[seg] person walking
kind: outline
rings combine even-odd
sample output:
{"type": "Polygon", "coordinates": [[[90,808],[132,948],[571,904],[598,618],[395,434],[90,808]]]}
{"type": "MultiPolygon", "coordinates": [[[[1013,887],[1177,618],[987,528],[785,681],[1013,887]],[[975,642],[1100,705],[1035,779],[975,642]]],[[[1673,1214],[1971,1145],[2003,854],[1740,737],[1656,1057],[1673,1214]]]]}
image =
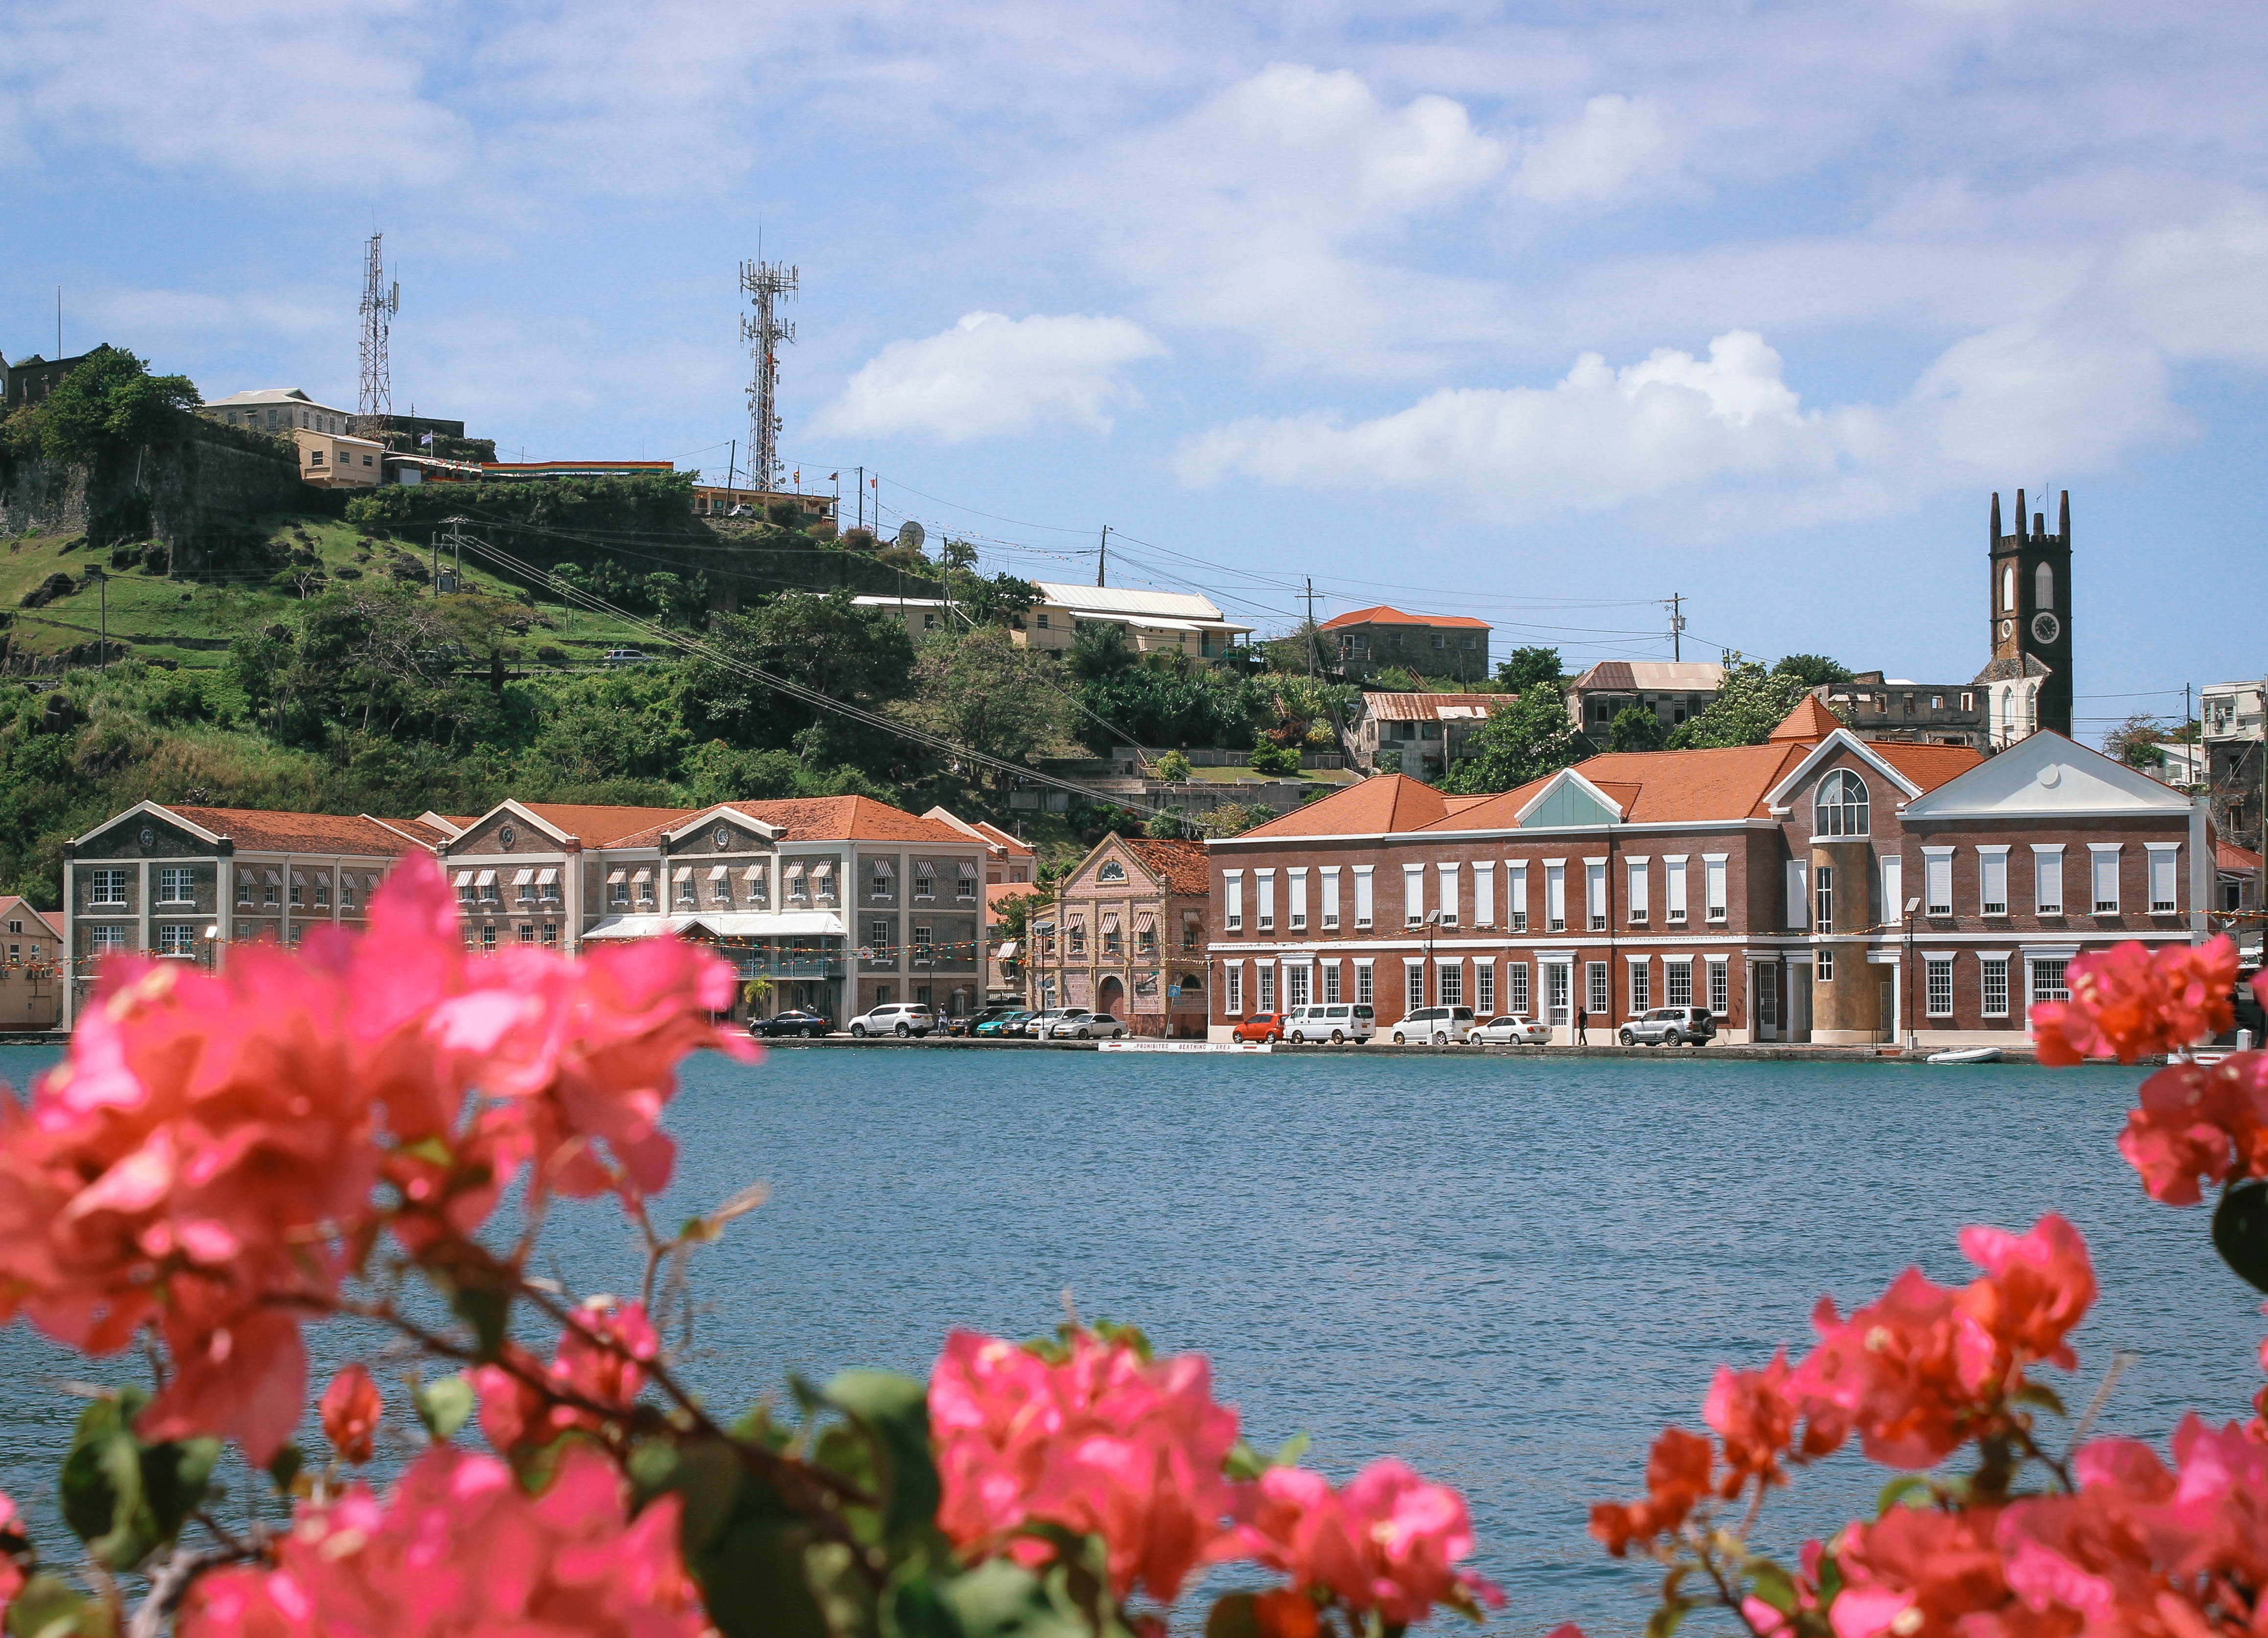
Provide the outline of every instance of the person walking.
{"type": "Polygon", "coordinates": [[[1576,1014],[1576,1026],[1573,1039],[1570,1044],[1583,1045],[1587,1043],[1587,1008],[1579,1003],[1576,1014]]]}

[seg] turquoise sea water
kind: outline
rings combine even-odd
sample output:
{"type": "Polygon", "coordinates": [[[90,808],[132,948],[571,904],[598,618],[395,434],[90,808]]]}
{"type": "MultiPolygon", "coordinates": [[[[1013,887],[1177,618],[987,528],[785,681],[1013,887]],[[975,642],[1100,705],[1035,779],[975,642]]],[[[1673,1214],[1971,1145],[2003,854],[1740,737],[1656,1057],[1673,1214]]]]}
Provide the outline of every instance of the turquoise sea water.
{"type": "MultiPolygon", "coordinates": [[[[1668,1419],[1691,1425],[1715,1363],[1760,1364],[1783,1340],[1802,1346],[1817,1296],[1863,1303],[1911,1261],[1945,1282],[1969,1276],[1954,1237],[1969,1222],[2022,1228],[2047,1208],[2070,1216],[2090,1243],[2105,1294],[2080,1335],[2079,1401],[2117,1350],[2140,1355],[2110,1399],[2101,1429],[2160,1439],[2188,1406],[2232,1417],[2258,1385],[2259,1307],[2211,1255],[2204,1213],[2151,1205],[2111,1147],[2142,1071],[1713,1062],[1705,1054],[1614,1060],[1179,1056],[779,1048],[755,1068],[696,1061],[671,1113],[682,1149],[666,1222],[766,1179],[772,1197],[696,1267],[703,1313],[692,1374],[728,1406],[783,1379],[862,1363],[922,1373],[953,1325],[1022,1336],[1053,1326],[1067,1287],[1082,1313],[1141,1323],[1162,1348],[1210,1353],[1218,1397],[1238,1407],[1256,1443],[1312,1432],[1310,1461],[1340,1475],[1392,1453],[1468,1495],[1482,1540],[1480,1564],[1513,1599],[1494,1629],[1537,1634],[1571,1615],[1597,1634],[1636,1629],[1648,1578],[1605,1558],[1583,1533],[1589,1501],[1637,1494],[1647,1440],[1668,1419]]],[[[0,1484],[34,1509],[72,1412],[48,1386],[60,1375],[109,1377],[18,1330],[0,1334],[0,1484]]],[[[1788,1540],[1868,1508],[1884,1473],[1851,1457],[1802,1477],[1764,1532],[1788,1540]]],[[[583,1289],[624,1289],[635,1278],[628,1238],[610,1208],[585,1208],[556,1223],[547,1245],[583,1289]]],[[[0,1076],[20,1085],[54,1054],[0,1047],[0,1076]]],[[[352,1340],[333,1332],[317,1343],[332,1358],[352,1340]]]]}

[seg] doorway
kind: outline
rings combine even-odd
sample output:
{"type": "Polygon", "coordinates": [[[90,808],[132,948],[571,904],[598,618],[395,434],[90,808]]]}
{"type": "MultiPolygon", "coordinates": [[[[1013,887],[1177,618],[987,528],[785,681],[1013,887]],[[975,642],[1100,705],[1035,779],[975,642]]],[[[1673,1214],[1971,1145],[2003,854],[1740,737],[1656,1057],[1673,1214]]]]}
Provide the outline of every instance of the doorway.
{"type": "Polygon", "coordinates": [[[1115,1017],[1123,1017],[1124,986],[1116,976],[1104,978],[1099,988],[1097,1001],[1094,1010],[1098,1013],[1115,1017]]]}
{"type": "Polygon", "coordinates": [[[1813,1007],[1813,971],[1808,964],[1791,964],[1788,968],[1787,1039],[1791,1042],[1808,1043],[1812,1038],[1813,1007]]]}
{"type": "Polygon", "coordinates": [[[1556,962],[1544,965],[1547,995],[1546,1024],[1556,1026],[1565,1025],[1571,1022],[1570,1008],[1572,966],[1571,962],[1556,962]]]}
{"type": "Polygon", "coordinates": [[[1753,988],[1756,1040],[1771,1040],[1778,1039],[1779,989],[1779,966],[1773,965],[1757,965],[1753,969],[1753,988]]]}

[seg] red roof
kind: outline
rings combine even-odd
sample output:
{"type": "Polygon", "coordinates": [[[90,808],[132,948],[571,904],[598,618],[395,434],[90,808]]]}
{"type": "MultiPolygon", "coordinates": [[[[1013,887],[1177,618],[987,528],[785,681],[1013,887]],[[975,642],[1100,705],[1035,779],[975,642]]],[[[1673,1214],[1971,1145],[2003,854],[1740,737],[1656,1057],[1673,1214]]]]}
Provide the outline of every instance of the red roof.
{"type": "Polygon", "coordinates": [[[1208,892],[1210,878],[1205,848],[1202,842],[1138,837],[1121,837],[1122,843],[1170,892],[1201,897],[1208,892]]]}
{"type": "Polygon", "coordinates": [[[1242,834],[1248,836],[1373,835],[1419,829],[1440,820],[1448,811],[1442,795],[1432,787],[1404,775],[1392,774],[1371,777],[1242,834]]]}
{"type": "Polygon", "coordinates": [[[1357,625],[1375,624],[1490,629],[1488,622],[1467,617],[1410,613],[1388,606],[1381,605],[1337,615],[1320,625],[1317,629],[1328,631],[1357,625]]]}
{"type": "Polygon", "coordinates": [[[607,846],[650,846],[665,833],[681,829],[688,823],[726,808],[782,830],[781,841],[794,842],[824,841],[866,841],[938,843],[968,847],[975,839],[951,826],[923,818],[863,796],[732,802],[670,814],[663,823],[613,839],[607,846]]]}
{"type": "Polygon", "coordinates": [[[701,810],[597,805],[522,803],[520,806],[564,834],[574,837],[586,847],[615,846],[681,826],[701,810]]]}
{"type": "Polygon", "coordinates": [[[409,851],[416,845],[410,838],[366,817],[175,805],[168,804],[162,809],[213,834],[229,837],[239,849],[394,857],[409,851]]]}
{"type": "MultiPolygon", "coordinates": [[[[1602,754],[1576,765],[1574,770],[1623,807],[1624,822],[1637,824],[1769,817],[1764,798],[1813,748],[1808,745],[1782,743],[1764,746],[1602,754]]],[[[1460,831],[1515,829],[1517,813],[1543,790],[1550,778],[1535,781],[1447,817],[1429,828],[1460,831]]]]}
{"type": "Polygon", "coordinates": [[[2264,861],[2261,854],[2230,842],[2216,839],[2216,867],[2218,870],[2255,872],[2261,869],[2264,861]]]}
{"type": "Polygon", "coordinates": [[[1799,741],[1815,744],[1825,738],[1837,729],[1845,725],[1837,716],[1822,703],[1815,694],[1807,694],[1787,717],[1769,736],[1770,742],[1799,741]]]}

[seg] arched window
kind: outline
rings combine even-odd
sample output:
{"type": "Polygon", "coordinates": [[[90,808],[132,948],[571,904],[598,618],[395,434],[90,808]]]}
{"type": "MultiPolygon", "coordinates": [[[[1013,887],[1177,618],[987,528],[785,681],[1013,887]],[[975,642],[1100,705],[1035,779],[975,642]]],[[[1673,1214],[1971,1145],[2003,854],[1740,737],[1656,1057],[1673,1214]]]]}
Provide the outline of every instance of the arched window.
{"type": "Polygon", "coordinates": [[[2036,566],[2036,583],[2035,603],[2037,609],[2052,609],[2055,606],[2054,572],[2051,564],[2043,562],[2036,566]]]}
{"type": "Polygon", "coordinates": [[[1823,836],[1863,836],[1868,834],[1868,796],[1866,785],[1854,772],[1836,769],[1822,780],[1817,790],[1815,834],[1823,836]]]}
{"type": "Polygon", "coordinates": [[[2015,564],[2011,562],[2003,566],[2001,603],[2004,613],[2015,613],[2015,564]]]}

